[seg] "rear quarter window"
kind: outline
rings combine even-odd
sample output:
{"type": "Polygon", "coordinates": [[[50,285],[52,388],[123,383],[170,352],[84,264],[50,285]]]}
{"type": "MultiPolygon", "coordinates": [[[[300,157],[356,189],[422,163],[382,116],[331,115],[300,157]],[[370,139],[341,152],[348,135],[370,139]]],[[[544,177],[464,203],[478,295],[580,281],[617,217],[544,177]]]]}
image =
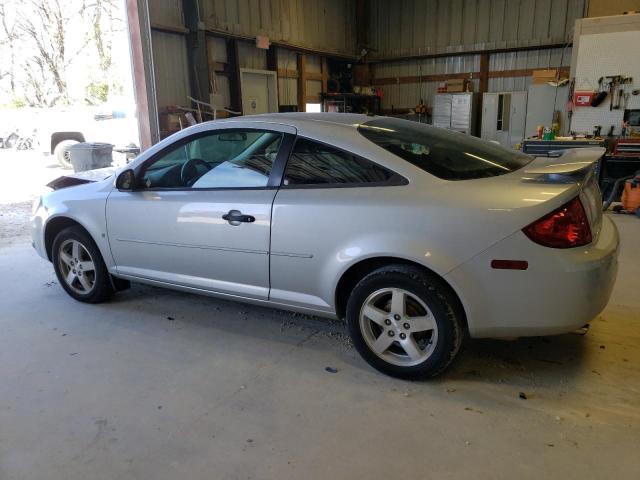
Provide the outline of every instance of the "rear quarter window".
{"type": "Polygon", "coordinates": [[[533,158],[520,152],[507,149],[497,144],[464,134],[405,120],[390,118],[378,118],[358,126],[359,133],[377,145],[431,174],[444,180],[466,180],[498,176],[518,170],[531,162],[533,158]]]}
{"type": "Polygon", "coordinates": [[[292,186],[301,185],[310,186],[315,185],[319,186],[338,185],[344,186],[353,185],[382,185],[398,181],[398,175],[379,165],[348,152],[317,142],[301,137],[296,142],[287,164],[283,181],[283,186],[292,186]]]}

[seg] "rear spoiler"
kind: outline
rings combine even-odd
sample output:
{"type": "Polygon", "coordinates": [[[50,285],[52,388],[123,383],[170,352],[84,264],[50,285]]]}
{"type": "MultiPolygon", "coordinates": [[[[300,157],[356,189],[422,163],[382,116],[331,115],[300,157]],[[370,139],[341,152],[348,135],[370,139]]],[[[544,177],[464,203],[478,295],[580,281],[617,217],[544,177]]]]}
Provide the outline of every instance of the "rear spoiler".
{"type": "Polygon", "coordinates": [[[565,150],[557,157],[536,157],[535,160],[525,167],[524,173],[528,174],[573,176],[586,173],[602,156],[606,150],[600,147],[592,148],[578,148],[565,150]]]}

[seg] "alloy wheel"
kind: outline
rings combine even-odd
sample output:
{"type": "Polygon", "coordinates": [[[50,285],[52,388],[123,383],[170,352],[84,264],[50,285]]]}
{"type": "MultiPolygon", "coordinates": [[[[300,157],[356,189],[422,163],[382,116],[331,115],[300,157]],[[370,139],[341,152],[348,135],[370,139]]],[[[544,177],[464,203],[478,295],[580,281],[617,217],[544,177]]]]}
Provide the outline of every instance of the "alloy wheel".
{"type": "Polygon", "coordinates": [[[406,290],[398,288],[384,288],[376,291],[369,295],[362,306],[359,317],[359,322],[362,335],[367,345],[374,354],[388,363],[399,366],[412,366],[420,364],[427,360],[433,352],[437,343],[438,329],[434,316],[425,303],[414,294],[406,290]]]}
{"type": "Polygon", "coordinates": [[[60,245],[59,252],[59,267],[65,282],[73,291],[81,295],[87,295],[92,291],[95,285],[96,275],[94,260],[86,247],[77,240],[70,239],[65,241],[60,245]]]}

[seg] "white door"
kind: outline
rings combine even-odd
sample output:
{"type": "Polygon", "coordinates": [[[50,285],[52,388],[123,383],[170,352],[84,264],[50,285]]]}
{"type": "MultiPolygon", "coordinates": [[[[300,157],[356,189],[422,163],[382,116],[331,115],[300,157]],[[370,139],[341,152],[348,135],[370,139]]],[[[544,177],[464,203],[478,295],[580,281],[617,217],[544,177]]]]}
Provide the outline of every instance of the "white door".
{"type": "Polygon", "coordinates": [[[241,86],[243,114],[248,115],[270,113],[278,112],[277,79],[276,72],[250,69],[241,69],[241,86]]]}
{"type": "Polygon", "coordinates": [[[522,142],[525,136],[526,111],[527,107],[527,92],[524,91],[520,92],[511,92],[511,98],[509,130],[509,146],[514,149],[517,144],[522,142]]]}
{"type": "Polygon", "coordinates": [[[488,140],[496,140],[497,105],[498,94],[494,93],[483,93],[482,115],[481,138],[488,140]]]}

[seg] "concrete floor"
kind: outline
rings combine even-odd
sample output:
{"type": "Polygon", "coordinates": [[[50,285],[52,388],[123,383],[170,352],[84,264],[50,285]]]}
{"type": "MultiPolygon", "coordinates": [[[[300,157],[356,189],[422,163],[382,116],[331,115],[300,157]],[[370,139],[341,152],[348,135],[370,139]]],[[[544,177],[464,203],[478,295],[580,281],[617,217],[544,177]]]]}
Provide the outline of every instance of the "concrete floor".
{"type": "Polygon", "coordinates": [[[271,310],[137,285],[108,304],[89,306],[72,301],[56,282],[51,265],[35,256],[22,229],[14,227],[11,237],[0,240],[0,479],[59,480],[114,479],[404,478],[627,478],[640,479],[640,261],[638,255],[640,221],[632,217],[616,217],[623,239],[620,275],[611,303],[585,336],[574,334],[509,342],[485,340],[471,342],[453,368],[436,381],[413,383],[391,379],[370,369],[350,346],[342,324],[271,310]],[[324,371],[327,365],[338,369],[337,374],[324,371]]]}

